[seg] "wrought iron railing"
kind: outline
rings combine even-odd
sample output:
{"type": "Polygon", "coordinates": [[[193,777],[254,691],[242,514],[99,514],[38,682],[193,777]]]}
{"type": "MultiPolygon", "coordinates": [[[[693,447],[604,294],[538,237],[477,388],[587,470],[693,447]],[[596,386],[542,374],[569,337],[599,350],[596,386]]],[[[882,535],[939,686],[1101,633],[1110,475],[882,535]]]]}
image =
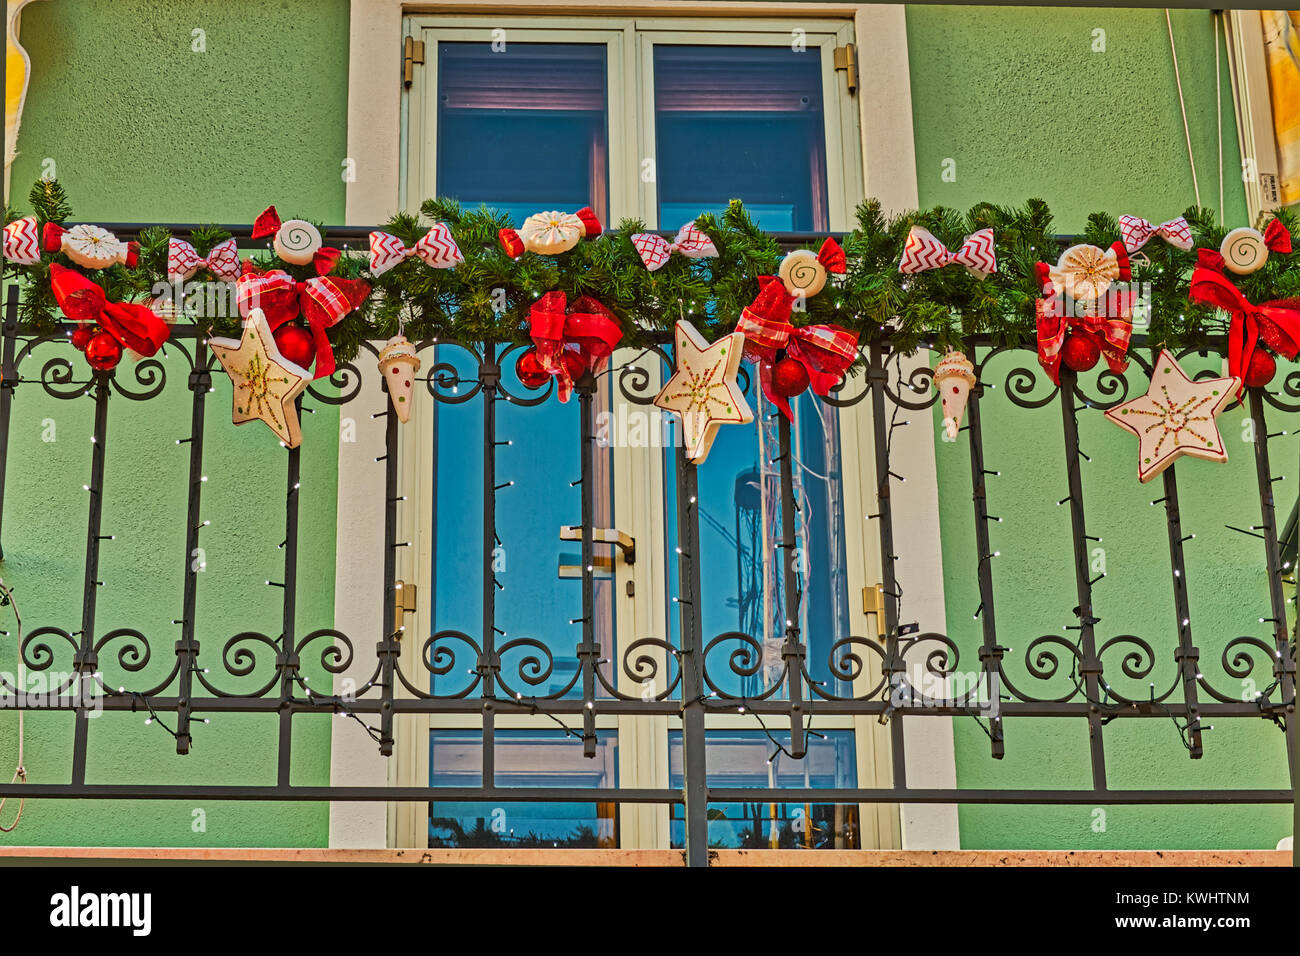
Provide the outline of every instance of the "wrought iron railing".
{"type": "MultiPolygon", "coordinates": [[[[38,386],[55,399],[92,398],[94,417],[80,630],[44,624],[25,631],[18,651],[29,671],[51,671],[57,658],[71,656],[71,675],[38,701],[0,677],[9,706],[75,713],[70,780],[0,787],[0,796],[83,798],[399,801],[513,801],[683,804],[688,862],[707,863],[707,804],[726,802],[1087,804],[1289,803],[1292,789],[1112,789],[1108,784],[1104,726],[1116,719],[1153,717],[1178,721],[1192,759],[1203,755],[1205,722],[1241,718],[1272,721],[1284,732],[1288,758],[1295,749],[1295,648],[1288,626],[1269,451],[1268,411],[1300,412],[1300,370],[1289,373],[1278,390],[1248,389],[1260,523],[1249,531],[1260,539],[1269,597],[1268,637],[1239,636],[1225,642],[1216,667],[1230,681],[1252,680],[1265,689],[1249,701],[1204,674],[1192,634],[1176,466],[1162,475],[1176,641],[1161,648],[1134,634],[1098,642],[1076,415],[1082,408],[1108,408],[1126,399],[1130,386],[1124,376],[1102,371],[1088,392],[1073,372],[1063,369],[1059,388],[1041,377],[1032,350],[968,342],[979,376],[967,412],[980,628],[978,683],[963,693],[935,696],[922,689],[917,674],[943,680],[958,672],[960,645],[943,632],[907,633],[900,621],[890,450],[893,410],[927,411],[936,401],[928,362],[909,368],[883,337],[863,344],[866,374],[853,376],[826,401],[841,408],[867,401],[872,421],[882,579],[884,636],[838,635],[824,665],[834,680],[818,680],[795,614],[788,614],[778,670],[759,694],[735,695],[735,682],[764,670],[764,648],[758,636],[733,632],[710,636],[703,631],[697,469],[678,449],[675,475],[679,638],[645,635],[606,659],[596,638],[594,548],[595,377],[577,382],[581,460],[582,634],[573,677],[561,687],[548,684],[558,660],[548,645],[528,637],[498,641],[495,574],[498,403],[539,406],[551,390],[515,393],[502,382],[502,368],[520,346],[498,343],[417,343],[435,358],[421,381],[437,403],[482,405],[482,626],[478,635],[443,629],[421,639],[401,633],[393,598],[397,582],[399,451],[397,418],[388,412],[385,429],[383,633],[352,636],[331,628],[296,633],[301,449],[287,450],[282,633],[241,632],[202,653],[196,635],[198,572],[204,466],[204,411],[215,362],[198,326],[179,322],[166,349],[184,357],[191,407],[182,613],[169,672],[147,688],[125,692],[106,673],[141,674],[159,649],[152,638],[132,627],[98,631],[96,613],[111,397],[147,402],[165,394],[168,366],[155,358],[79,380],[63,332],[38,336],[18,323],[18,289],[6,294],[0,391],[0,520],[14,398],[20,387],[38,386]],[[996,385],[1021,409],[1060,407],[1077,605],[1072,633],[1045,634],[1028,641],[1013,673],[999,629],[990,545],[982,416],[994,381],[992,359],[1024,358],[996,385]],[[540,712],[580,722],[585,753],[595,755],[599,715],[677,715],[682,723],[684,787],[676,789],[502,787],[495,783],[494,740],[497,716],[540,712]],[[482,781],[479,787],[303,786],[290,783],[294,718],[335,710],[375,720],[381,753],[393,753],[395,719],[402,714],[474,714],[482,717],[482,781]],[[257,785],[106,784],[87,780],[89,698],[106,711],[149,710],[174,717],[177,753],[189,753],[195,716],[241,713],[279,715],[277,779],[257,785]],[[889,724],[893,779],[889,787],[833,789],[715,787],[706,781],[706,717],[739,708],[781,721],[791,756],[805,755],[811,714],[870,715],[889,724]],[[1004,756],[1008,718],[1071,718],[1088,724],[1092,786],[1081,790],[912,788],[907,779],[902,719],[986,717],[992,757],[1004,756]],[[369,676],[347,697],[316,693],[303,681],[304,660],[336,676],[354,667],[361,645],[379,639],[369,676]],[[1174,679],[1144,696],[1125,696],[1116,686],[1115,671],[1131,682],[1145,680],[1164,658],[1175,662],[1174,679]],[[458,365],[432,349],[460,349],[475,371],[468,388],[458,365]],[[259,672],[273,659],[272,675],[255,688],[228,686],[259,672]],[[420,640],[413,673],[401,645],[420,640]],[[625,691],[652,681],[654,695],[625,691]],[[39,354],[54,353],[30,376],[39,354]]],[[[797,543],[790,424],[779,419],[780,551],[791,555],[797,543]]],[[[639,363],[616,364],[604,373],[624,401],[645,407],[653,401],[652,378],[639,363]]],[[[316,402],[343,406],[360,396],[364,375],[351,362],[307,393],[316,402]]],[[[788,561],[782,579],[785,608],[798,607],[801,586],[788,561]]],[[[1138,335],[1130,357],[1149,374],[1151,353],[1138,335]]],[[[672,368],[665,340],[641,353],[672,368]]],[[[330,229],[331,238],[361,238],[364,229],[330,229]]]]}

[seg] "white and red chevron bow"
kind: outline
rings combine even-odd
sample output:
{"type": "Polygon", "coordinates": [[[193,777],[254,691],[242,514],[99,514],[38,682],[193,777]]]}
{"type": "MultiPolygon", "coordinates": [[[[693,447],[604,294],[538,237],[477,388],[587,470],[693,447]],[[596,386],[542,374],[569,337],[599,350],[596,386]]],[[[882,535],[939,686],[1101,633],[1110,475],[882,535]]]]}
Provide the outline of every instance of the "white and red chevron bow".
{"type": "Polygon", "coordinates": [[[1128,215],[1122,215],[1119,220],[1121,238],[1127,251],[1131,253],[1136,252],[1154,236],[1159,235],[1172,245],[1183,250],[1189,250],[1195,245],[1190,226],[1185,217],[1178,217],[1156,226],[1144,218],[1128,215]]]}
{"type": "Polygon", "coordinates": [[[631,235],[631,240],[648,271],[656,271],[667,263],[672,253],[676,252],[686,257],[695,259],[715,257],[718,253],[713,241],[695,226],[694,220],[683,225],[671,242],[661,236],[651,233],[639,233],[631,235]]]}
{"type": "Polygon", "coordinates": [[[899,265],[899,271],[906,274],[914,274],[956,263],[963,265],[973,274],[981,278],[997,271],[993,228],[984,228],[966,237],[961,246],[956,252],[950,252],[945,245],[924,227],[912,225],[899,265]]]}
{"type": "Polygon", "coordinates": [[[380,275],[411,256],[416,256],[433,268],[445,269],[454,267],[465,259],[447,226],[438,222],[412,247],[406,247],[398,237],[381,231],[370,232],[370,270],[373,275],[380,275]]]}
{"type": "Polygon", "coordinates": [[[28,216],[10,222],[4,227],[3,256],[5,260],[20,265],[31,265],[40,261],[40,231],[35,217],[28,216]]]}
{"type": "Polygon", "coordinates": [[[202,268],[207,268],[219,281],[234,282],[240,277],[240,261],[236,240],[232,238],[215,244],[206,257],[199,255],[192,243],[171,237],[168,244],[167,275],[170,282],[187,281],[202,268]]]}

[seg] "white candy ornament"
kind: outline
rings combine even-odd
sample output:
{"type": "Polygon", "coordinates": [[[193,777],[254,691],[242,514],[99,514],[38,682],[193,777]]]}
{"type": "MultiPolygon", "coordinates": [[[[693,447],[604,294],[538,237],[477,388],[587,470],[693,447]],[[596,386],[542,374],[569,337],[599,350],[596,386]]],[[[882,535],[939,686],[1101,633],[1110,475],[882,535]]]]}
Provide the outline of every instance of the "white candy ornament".
{"type": "Polygon", "coordinates": [[[526,250],[539,254],[554,255],[568,251],[576,246],[585,233],[584,226],[579,217],[573,214],[556,211],[547,211],[529,216],[518,230],[518,234],[526,250]]]}
{"type": "Polygon", "coordinates": [[[1221,243],[1220,251],[1227,269],[1238,275],[1251,274],[1264,266],[1269,254],[1269,248],[1263,234],[1250,227],[1239,227],[1229,232],[1221,243]]]}
{"type": "Polygon", "coordinates": [[[795,297],[810,297],[819,293],[825,286],[828,276],[827,271],[815,252],[805,249],[789,252],[781,262],[778,273],[788,292],[795,297]]]}
{"type": "Polygon", "coordinates": [[[311,223],[304,220],[297,219],[284,222],[276,232],[273,241],[273,248],[277,256],[286,262],[302,265],[311,263],[315,254],[323,247],[323,240],[317,228],[311,223]]]}
{"type": "Polygon", "coordinates": [[[95,225],[79,224],[68,229],[61,237],[61,250],[71,261],[88,269],[99,269],[106,268],[116,263],[125,263],[128,255],[128,246],[107,230],[95,225]]]}
{"type": "Polygon", "coordinates": [[[956,441],[967,404],[970,390],[977,382],[974,366],[962,352],[953,350],[944,355],[934,373],[933,382],[940,395],[945,431],[949,440],[956,441]]]}

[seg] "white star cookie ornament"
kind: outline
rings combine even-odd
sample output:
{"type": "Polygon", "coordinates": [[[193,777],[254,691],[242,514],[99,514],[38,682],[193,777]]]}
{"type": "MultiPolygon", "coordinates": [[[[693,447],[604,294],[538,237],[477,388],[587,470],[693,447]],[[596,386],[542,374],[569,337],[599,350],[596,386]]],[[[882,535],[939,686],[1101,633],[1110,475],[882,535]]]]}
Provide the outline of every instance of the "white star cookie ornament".
{"type": "Polygon", "coordinates": [[[676,370],[653,402],[657,407],[676,414],[682,419],[684,444],[687,458],[698,465],[706,459],[720,424],[745,424],[753,421],[753,415],[736,380],[744,348],[743,333],[733,332],[710,345],[688,321],[678,321],[675,328],[676,370]]]}
{"type": "Polygon", "coordinates": [[[1105,417],[1139,437],[1138,479],[1145,483],[1156,476],[1184,455],[1219,462],[1227,462],[1226,446],[1217,426],[1217,417],[1234,398],[1240,382],[1235,378],[1221,378],[1197,381],[1188,378],[1171,354],[1162,349],[1153,370],[1151,382],[1145,394],[1106,411],[1105,417]]]}
{"type": "Polygon", "coordinates": [[[299,447],[302,437],[295,401],[312,381],[312,373],[284,358],[276,345],[264,313],[261,309],[253,309],[245,323],[241,339],[212,338],[208,345],[233,382],[232,422],[237,425],[256,420],[264,421],[288,448],[299,447]]]}

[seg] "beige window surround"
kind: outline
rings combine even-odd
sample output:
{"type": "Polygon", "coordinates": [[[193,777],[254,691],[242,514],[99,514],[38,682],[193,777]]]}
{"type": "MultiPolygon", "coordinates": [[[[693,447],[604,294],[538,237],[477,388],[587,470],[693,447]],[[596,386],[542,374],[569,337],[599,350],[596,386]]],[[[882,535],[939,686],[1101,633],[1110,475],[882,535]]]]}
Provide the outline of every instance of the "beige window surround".
{"type": "MultiPolygon", "coordinates": [[[[859,111],[863,195],[878,197],[888,212],[917,207],[917,188],[904,8],[900,5],[679,0],[651,3],[597,2],[593,0],[488,2],[469,0],[433,5],[387,0],[353,0],[351,11],[347,155],[355,161],[356,179],[347,186],[346,222],[363,225],[382,223],[399,207],[403,191],[403,97],[400,48],[407,17],[416,14],[469,17],[621,17],[813,20],[851,20],[863,75],[856,96],[859,111]]],[[[358,544],[375,536],[347,533],[383,516],[381,508],[356,508],[357,500],[374,500],[374,456],[382,453],[383,423],[358,414],[355,442],[340,443],[338,586],[336,590],[336,626],[351,634],[378,633],[383,564],[376,541],[372,553],[358,553],[358,544]]],[[[922,612],[921,630],[945,631],[932,417],[916,416],[915,427],[900,430],[893,455],[909,479],[895,501],[897,534],[912,543],[909,567],[927,570],[909,583],[909,597],[922,612]]],[[[427,774],[427,747],[414,744],[419,735],[399,733],[399,751],[390,762],[376,755],[373,741],[339,726],[331,745],[331,778],[336,785],[396,777],[398,765],[405,762],[404,776],[427,774]]],[[[396,834],[420,833],[423,805],[335,804],[330,811],[330,847],[392,846],[396,834]]],[[[951,721],[916,719],[905,722],[909,784],[916,787],[955,787],[951,721]]],[[[915,805],[902,807],[902,846],[917,849],[949,849],[958,847],[956,807],[915,805]]],[[[845,428],[843,454],[856,459],[861,482],[846,489],[846,515],[872,511],[874,481],[869,412],[864,405],[852,428],[845,428]]],[[[874,769],[860,765],[868,755],[859,732],[859,775],[863,786],[887,784],[888,756],[876,748],[874,769]]],[[[878,576],[879,560],[869,534],[850,536],[850,547],[862,551],[853,561],[878,576]]],[[[404,461],[403,487],[414,487],[414,463],[404,461]]],[[[415,209],[423,197],[409,196],[406,204],[415,209]]],[[[430,503],[412,501],[407,507],[421,509],[430,503]]],[[[373,405],[382,408],[382,395],[375,392],[373,405]]]]}

